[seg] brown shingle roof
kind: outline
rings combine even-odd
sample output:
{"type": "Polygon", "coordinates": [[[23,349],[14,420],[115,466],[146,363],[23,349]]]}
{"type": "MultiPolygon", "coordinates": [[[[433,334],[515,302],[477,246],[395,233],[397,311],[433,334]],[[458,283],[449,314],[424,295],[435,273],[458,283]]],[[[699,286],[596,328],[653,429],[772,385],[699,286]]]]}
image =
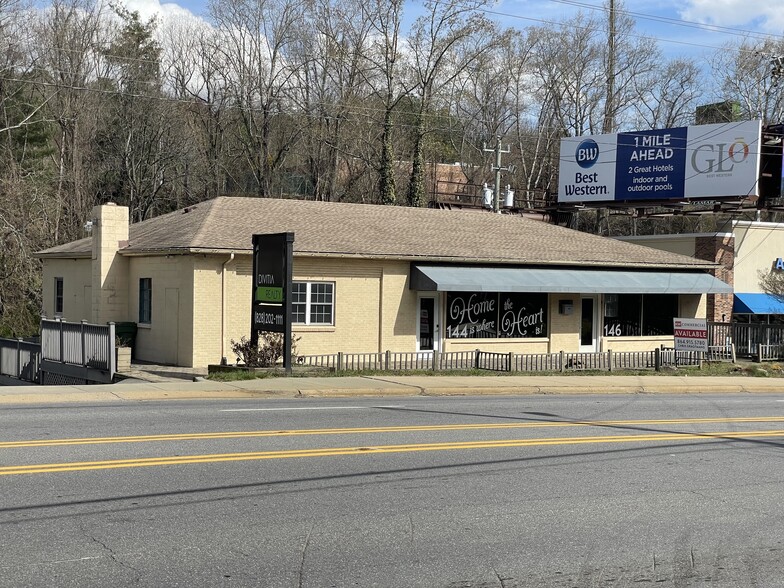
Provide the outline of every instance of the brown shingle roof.
{"type": "MultiPolygon", "coordinates": [[[[238,197],[221,197],[130,226],[129,246],[122,250],[124,254],[169,253],[196,251],[218,251],[250,253],[253,233],[295,232],[294,255],[372,257],[423,261],[430,260],[509,264],[614,266],[643,268],[692,269],[713,267],[707,262],[630,243],[618,241],[512,215],[373,205],[238,197]]],[[[91,241],[87,238],[39,252],[40,257],[69,257],[90,255],[91,241]]]]}

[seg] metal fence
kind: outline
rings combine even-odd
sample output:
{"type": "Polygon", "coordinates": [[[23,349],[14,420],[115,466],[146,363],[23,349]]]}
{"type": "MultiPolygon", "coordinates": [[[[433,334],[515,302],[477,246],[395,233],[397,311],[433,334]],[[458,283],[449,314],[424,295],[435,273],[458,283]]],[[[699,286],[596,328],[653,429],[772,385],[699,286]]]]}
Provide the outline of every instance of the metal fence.
{"type": "Polygon", "coordinates": [[[567,352],[528,354],[489,352],[480,350],[452,352],[422,352],[402,353],[389,351],[378,353],[343,353],[297,356],[296,361],[298,366],[316,367],[338,372],[345,371],[419,371],[425,370],[448,371],[484,370],[498,372],[553,372],[633,370],[659,370],[664,367],[695,366],[705,361],[735,361],[735,352],[722,346],[705,352],[695,352],[677,351],[673,348],[659,348],[651,351],[578,353],[567,352]]]}
{"type": "Polygon", "coordinates": [[[41,355],[41,344],[17,339],[0,338],[0,375],[26,382],[39,383],[39,378],[41,355]]]}
{"type": "Polygon", "coordinates": [[[41,323],[41,367],[40,384],[75,384],[112,383],[116,372],[116,354],[115,323],[91,324],[84,321],[77,323],[42,318],[41,323]]]}

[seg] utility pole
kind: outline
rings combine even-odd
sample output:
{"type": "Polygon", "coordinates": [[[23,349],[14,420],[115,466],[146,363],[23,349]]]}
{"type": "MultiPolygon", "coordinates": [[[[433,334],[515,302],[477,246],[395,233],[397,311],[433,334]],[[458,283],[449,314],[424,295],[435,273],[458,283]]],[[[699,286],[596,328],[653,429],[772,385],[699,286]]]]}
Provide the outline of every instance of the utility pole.
{"type": "Polygon", "coordinates": [[[615,79],[616,57],[616,23],[615,0],[609,0],[608,13],[609,18],[608,27],[608,46],[607,75],[605,108],[603,126],[603,134],[609,134],[615,131],[615,79]]]}
{"type": "Polygon", "coordinates": [[[500,212],[500,193],[501,171],[509,171],[511,167],[501,167],[501,155],[510,153],[511,151],[510,146],[503,150],[501,146],[501,137],[497,136],[496,145],[494,149],[487,149],[486,144],[482,147],[484,152],[495,152],[495,165],[491,168],[495,173],[494,200],[494,212],[500,212]]]}

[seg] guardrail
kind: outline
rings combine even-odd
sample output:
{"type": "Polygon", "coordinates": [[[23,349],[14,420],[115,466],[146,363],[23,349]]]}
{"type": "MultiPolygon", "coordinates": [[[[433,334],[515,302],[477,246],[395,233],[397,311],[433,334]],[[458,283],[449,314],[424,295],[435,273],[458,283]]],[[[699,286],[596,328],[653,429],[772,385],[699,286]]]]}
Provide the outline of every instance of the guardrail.
{"type": "Polygon", "coordinates": [[[650,351],[626,352],[569,352],[526,354],[487,352],[482,350],[451,352],[418,352],[404,353],[387,351],[379,353],[343,353],[297,356],[296,363],[301,366],[319,367],[335,371],[404,371],[427,370],[445,371],[464,370],[483,370],[499,372],[533,372],[610,371],[622,369],[649,369],[658,371],[663,367],[694,366],[706,361],[735,361],[734,347],[717,346],[706,352],[677,351],[673,348],[660,348],[650,351]]]}

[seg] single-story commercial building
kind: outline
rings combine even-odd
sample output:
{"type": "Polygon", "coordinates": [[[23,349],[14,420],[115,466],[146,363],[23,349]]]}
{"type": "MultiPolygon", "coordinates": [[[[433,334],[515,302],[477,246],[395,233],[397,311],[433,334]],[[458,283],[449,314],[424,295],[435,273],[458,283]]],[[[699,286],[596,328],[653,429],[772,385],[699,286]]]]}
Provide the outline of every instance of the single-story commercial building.
{"type": "Polygon", "coordinates": [[[42,251],[44,315],[73,320],[136,322],[138,327],[134,352],[136,359],[185,366],[202,366],[231,357],[230,341],[250,334],[252,286],[252,234],[294,232],[293,331],[301,354],[348,352],[484,350],[523,353],[568,351],[645,350],[672,343],[673,317],[705,317],[708,293],[731,293],[731,287],[711,274],[719,266],[714,262],[597,236],[516,216],[491,213],[243,197],[221,197],[129,226],[127,208],[110,204],[94,208],[90,237],[42,251]]]}

